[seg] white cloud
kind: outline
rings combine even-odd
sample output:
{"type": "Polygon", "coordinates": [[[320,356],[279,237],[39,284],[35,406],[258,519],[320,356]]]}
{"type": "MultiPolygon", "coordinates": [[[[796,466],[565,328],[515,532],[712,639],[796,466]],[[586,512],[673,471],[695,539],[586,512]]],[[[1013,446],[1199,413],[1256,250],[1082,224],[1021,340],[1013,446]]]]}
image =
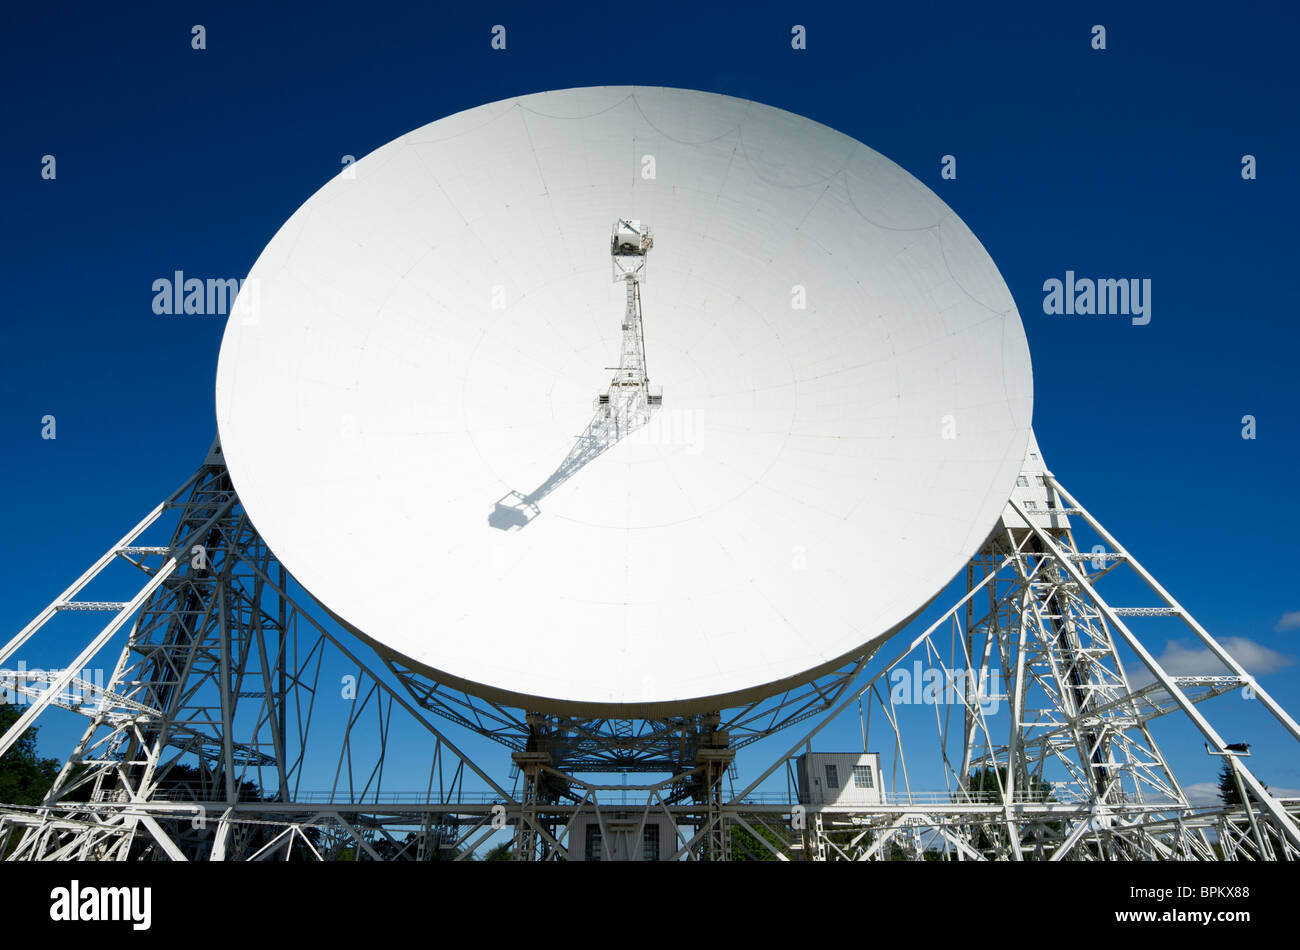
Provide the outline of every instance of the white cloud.
{"type": "MultiPolygon", "coordinates": [[[[1206,647],[1189,645],[1178,641],[1170,641],[1157,660],[1169,675],[1227,674],[1228,670],[1206,647]]],[[[1220,644],[1250,673],[1257,676],[1272,673],[1293,664],[1295,659],[1245,637],[1230,637],[1219,640],[1220,644]]]]}
{"type": "Polygon", "coordinates": [[[1273,629],[1277,632],[1283,632],[1298,629],[1300,629],[1300,611],[1285,611],[1273,629]]]}
{"type": "MultiPolygon", "coordinates": [[[[1210,806],[1220,804],[1219,787],[1217,782],[1202,782],[1183,786],[1183,790],[1190,804],[1194,806],[1210,806]]],[[[1269,787],[1269,791],[1274,797],[1286,799],[1300,797],[1300,790],[1277,787],[1271,785],[1265,781],[1269,787]]]]}
{"type": "Polygon", "coordinates": [[[1215,805],[1220,803],[1218,783],[1213,782],[1202,782],[1184,786],[1183,790],[1190,804],[1197,806],[1215,805]]]}
{"type": "MultiPolygon", "coordinates": [[[[1208,675],[1222,675],[1231,672],[1207,648],[1180,641],[1170,641],[1156,660],[1170,676],[1208,675]]],[[[1260,676],[1275,672],[1295,663],[1295,659],[1247,638],[1241,637],[1228,637],[1218,641],[1251,675],[1260,676]]],[[[1140,661],[1128,665],[1130,685],[1136,690],[1154,682],[1154,678],[1140,661]]]]}

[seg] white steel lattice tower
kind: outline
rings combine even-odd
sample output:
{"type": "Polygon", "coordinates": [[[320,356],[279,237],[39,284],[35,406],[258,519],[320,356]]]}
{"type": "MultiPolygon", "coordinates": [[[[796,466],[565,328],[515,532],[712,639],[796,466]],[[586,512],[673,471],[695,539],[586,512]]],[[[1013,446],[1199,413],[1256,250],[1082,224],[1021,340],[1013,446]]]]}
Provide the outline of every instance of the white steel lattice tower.
{"type": "Polygon", "coordinates": [[[600,419],[612,425],[615,439],[644,424],[648,419],[651,409],[662,403],[662,393],[651,388],[647,369],[639,284],[645,280],[647,256],[653,245],[653,237],[649,228],[634,220],[619,219],[614,226],[611,242],[611,252],[614,280],[625,282],[626,304],[621,330],[620,363],[608,389],[597,397],[597,407],[600,419]]]}

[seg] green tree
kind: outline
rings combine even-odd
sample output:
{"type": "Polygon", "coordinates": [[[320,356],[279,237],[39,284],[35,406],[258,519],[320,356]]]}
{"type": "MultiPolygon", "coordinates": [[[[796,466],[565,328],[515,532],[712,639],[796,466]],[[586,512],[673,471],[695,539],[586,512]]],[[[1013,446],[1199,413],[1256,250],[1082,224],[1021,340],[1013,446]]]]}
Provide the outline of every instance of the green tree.
{"type": "Polygon", "coordinates": [[[1222,762],[1218,778],[1219,796],[1222,802],[1229,807],[1241,804],[1241,799],[1232,770],[1226,760],[1222,762]]]}
{"type": "MultiPolygon", "coordinates": [[[[968,789],[976,800],[996,800],[1000,792],[997,772],[991,767],[974,769],[969,776],[968,789]]],[[[1052,784],[1035,775],[1028,775],[1028,790],[1021,789],[1017,793],[1017,799],[1046,802],[1055,801],[1052,784]]],[[[1003,786],[1005,786],[1005,773],[1003,773],[1003,786]]]]}
{"type": "MultiPolygon", "coordinates": [[[[752,834],[738,823],[733,823],[730,828],[731,841],[730,845],[731,861],[777,861],[777,857],[752,834]]],[[[780,837],[769,828],[760,823],[755,825],[757,832],[779,851],[784,851],[788,846],[780,837]]]]}
{"type": "MultiPolygon", "coordinates": [[[[971,771],[968,780],[968,790],[975,801],[1000,801],[1001,789],[1005,787],[1007,775],[1005,769],[1000,772],[992,767],[983,767],[971,771]],[[1000,787],[999,776],[1003,780],[1000,787]]],[[[1027,787],[1018,789],[1015,796],[1018,800],[1036,802],[1057,802],[1051,783],[1031,774],[1028,778],[1027,787]]],[[[1006,831],[985,825],[975,834],[971,843],[978,851],[985,852],[1000,846],[1005,840],[1006,831]]],[[[1061,821],[1046,821],[1041,826],[1055,835],[1060,833],[1063,827],[1061,821]]]]}
{"type": "MultiPolygon", "coordinates": [[[[1219,796],[1225,806],[1236,806],[1242,803],[1236,779],[1226,757],[1222,763],[1218,778],[1219,796]]],[[[1263,787],[1267,791],[1268,787],[1265,783],[1263,787]]]]}
{"type": "MultiPolygon", "coordinates": [[[[39,805],[57,776],[60,766],[59,760],[52,758],[42,758],[38,755],[36,745],[36,728],[30,728],[0,759],[0,803],[19,805],[39,805]]],[[[20,708],[11,704],[0,704],[0,735],[4,734],[21,716],[20,708]]]]}
{"type": "MultiPolygon", "coordinates": [[[[168,799],[197,800],[223,800],[226,794],[224,774],[221,770],[207,775],[195,766],[177,762],[170,766],[161,776],[157,784],[157,795],[168,799]]],[[[252,801],[257,802],[266,800],[257,783],[249,780],[237,781],[236,792],[238,801],[252,801]]]]}

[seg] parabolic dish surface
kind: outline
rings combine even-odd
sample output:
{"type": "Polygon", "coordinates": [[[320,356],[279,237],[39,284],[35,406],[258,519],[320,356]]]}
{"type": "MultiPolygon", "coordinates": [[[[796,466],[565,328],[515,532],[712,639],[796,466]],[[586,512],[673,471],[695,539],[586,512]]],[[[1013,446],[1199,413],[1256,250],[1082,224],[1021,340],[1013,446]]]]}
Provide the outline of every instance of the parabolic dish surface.
{"type": "Polygon", "coordinates": [[[649,716],[737,705],[805,680],[876,644],[924,609],[986,539],[1010,494],[1028,442],[1033,393],[1027,343],[1012,297],[987,252],[955,213],[906,171],[848,136],[783,110],[714,94],[665,88],[594,87],[534,94],[478,107],[426,125],[376,150],[320,189],[281,228],[256,262],[222,342],[215,394],[220,437],[234,485],[258,531],[292,574],[331,614],[382,651],[443,681],[498,701],[556,712],[649,716]],[[625,288],[611,280],[609,233],[616,218],[640,219],[655,233],[642,295],[648,376],[665,394],[650,424],[615,444],[536,502],[535,518],[508,530],[488,522],[499,499],[546,485],[583,430],[618,361],[625,288]]]}

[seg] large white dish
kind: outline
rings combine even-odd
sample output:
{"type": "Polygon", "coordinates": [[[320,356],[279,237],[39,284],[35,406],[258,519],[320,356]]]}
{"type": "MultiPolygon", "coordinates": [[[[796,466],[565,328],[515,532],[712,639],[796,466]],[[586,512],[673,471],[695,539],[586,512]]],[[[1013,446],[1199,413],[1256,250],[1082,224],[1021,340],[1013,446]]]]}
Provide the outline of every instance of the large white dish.
{"type": "Polygon", "coordinates": [[[1027,444],[1032,404],[1030,357],[1013,298],[981,243],[946,205],[907,172],[857,141],[805,118],[749,101],[680,89],[598,87],[540,93],[478,107],[429,124],[380,148],[319,190],[283,226],[253,266],[242,312],[231,315],[221,350],[215,390],[219,433],[234,485],[260,534],[300,583],[336,617],[385,653],[489,699],[550,711],[643,717],[736,705],[810,678],[877,644],[928,604],[986,539],[1009,496],[1027,444]],[[610,279],[609,230],[617,217],[641,219],[656,234],[643,293],[647,367],[665,397],[653,424],[612,447],[539,502],[540,514],[524,527],[506,532],[488,524],[495,503],[513,489],[526,494],[544,482],[569,451],[617,363],[624,290],[610,279]]]}

